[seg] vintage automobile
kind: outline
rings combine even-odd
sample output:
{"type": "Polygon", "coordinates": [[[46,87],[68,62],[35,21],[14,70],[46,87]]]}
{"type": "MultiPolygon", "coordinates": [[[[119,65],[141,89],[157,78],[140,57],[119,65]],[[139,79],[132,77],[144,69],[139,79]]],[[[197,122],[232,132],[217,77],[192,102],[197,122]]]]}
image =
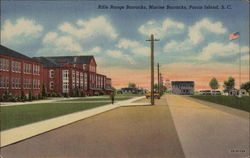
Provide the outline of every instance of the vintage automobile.
{"type": "MultiPolygon", "coordinates": [[[[156,92],[154,92],[154,98],[160,99],[160,93],[156,92]]],[[[151,97],[151,92],[147,92],[149,93],[145,93],[145,96],[147,99],[151,97]]]]}
{"type": "Polygon", "coordinates": [[[199,94],[202,95],[212,95],[211,90],[200,90],[199,94]]]}

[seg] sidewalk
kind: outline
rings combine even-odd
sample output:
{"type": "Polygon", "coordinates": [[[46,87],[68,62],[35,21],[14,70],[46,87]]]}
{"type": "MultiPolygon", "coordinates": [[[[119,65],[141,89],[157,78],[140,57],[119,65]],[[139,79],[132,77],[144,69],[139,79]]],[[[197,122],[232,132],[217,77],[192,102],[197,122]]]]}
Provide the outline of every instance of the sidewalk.
{"type": "Polygon", "coordinates": [[[144,98],[144,96],[141,97],[136,97],[128,100],[116,102],[115,104],[110,104],[95,108],[83,111],[70,114],[38,122],[7,130],[0,133],[1,137],[1,147],[3,147],[23,140],[40,134],[60,127],[64,126],[83,119],[102,113],[122,106],[143,105],[148,105],[144,103],[131,103],[133,102],[140,99],[144,98]]]}
{"type": "Polygon", "coordinates": [[[69,98],[55,97],[56,98],[51,98],[43,100],[28,101],[24,102],[2,102],[1,101],[0,106],[4,107],[5,106],[14,106],[19,105],[34,104],[45,103],[49,103],[61,101],[67,100],[66,101],[68,100],[81,98],[79,97],[69,98]]]}
{"type": "MultiPolygon", "coordinates": [[[[166,97],[177,132],[185,154],[185,158],[244,158],[249,156],[249,118],[243,117],[239,117],[234,111],[238,111],[231,108],[225,106],[221,107],[215,104],[212,107],[211,104],[207,105],[203,102],[196,101],[196,100],[181,96],[173,95],[167,95],[166,97]]],[[[241,114],[245,116],[250,114],[244,111],[241,111],[241,114]]]]}

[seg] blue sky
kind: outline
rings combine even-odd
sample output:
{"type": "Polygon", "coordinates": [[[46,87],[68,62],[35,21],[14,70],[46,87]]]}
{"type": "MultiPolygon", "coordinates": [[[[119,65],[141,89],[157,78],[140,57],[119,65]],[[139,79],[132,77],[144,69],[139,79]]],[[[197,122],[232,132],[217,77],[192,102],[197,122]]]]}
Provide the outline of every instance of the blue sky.
{"type": "Polygon", "coordinates": [[[28,1],[5,1],[1,2],[1,43],[6,46],[18,51],[29,56],[83,55],[94,55],[99,65],[106,67],[120,67],[134,69],[143,69],[149,65],[149,43],[145,41],[152,32],[160,41],[155,43],[155,60],[160,62],[163,65],[178,63],[185,65],[185,63],[191,63],[195,65],[211,63],[222,63],[236,65],[238,64],[238,40],[233,41],[229,41],[229,35],[231,32],[240,31],[240,43],[242,54],[242,62],[244,66],[248,65],[249,41],[249,2],[246,0],[212,1],[213,0],[193,1],[189,1],[163,1],[159,2],[145,1],[130,1],[126,2],[106,1],[40,1],[36,2],[28,1]],[[178,6],[185,5],[187,9],[152,9],[126,9],[122,10],[114,9],[97,9],[98,5],[133,6],[143,5],[147,7],[149,5],[178,6]],[[188,9],[189,6],[203,6],[208,4],[229,6],[233,9],[188,9]]]}

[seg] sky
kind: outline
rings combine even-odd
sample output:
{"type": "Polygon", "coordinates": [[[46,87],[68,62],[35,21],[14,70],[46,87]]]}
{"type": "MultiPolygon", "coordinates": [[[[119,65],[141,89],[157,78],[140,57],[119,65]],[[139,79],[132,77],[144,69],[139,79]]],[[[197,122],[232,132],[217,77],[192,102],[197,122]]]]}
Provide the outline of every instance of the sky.
{"type": "Polygon", "coordinates": [[[239,75],[240,69],[242,76],[242,82],[249,81],[249,1],[245,0],[202,0],[198,1],[194,0],[175,0],[153,1],[145,0],[137,1],[133,0],[129,1],[82,1],[1,1],[1,44],[17,51],[30,57],[41,56],[86,55],[94,55],[97,63],[97,71],[111,77],[113,86],[119,88],[127,86],[129,82],[135,82],[139,87],[150,88],[150,43],[146,41],[152,33],[160,41],[155,42],[155,63],[160,62],[160,69],[164,79],[185,81],[190,80],[195,81],[195,89],[209,89],[208,83],[212,77],[216,77],[219,81],[221,89],[224,81],[230,76],[236,78],[236,85],[239,86],[239,75]],[[228,39],[231,32],[240,32],[240,38],[232,41],[228,39]],[[207,5],[218,7],[218,9],[205,9],[207,5]],[[151,5],[158,9],[150,9],[151,5]],[[140,7],[135,10],[135,6],[140,7]],[[241,69],[239,67],[241,61],[241,69]],[[222,4],[225,9],[222,9],[222,4]]]}

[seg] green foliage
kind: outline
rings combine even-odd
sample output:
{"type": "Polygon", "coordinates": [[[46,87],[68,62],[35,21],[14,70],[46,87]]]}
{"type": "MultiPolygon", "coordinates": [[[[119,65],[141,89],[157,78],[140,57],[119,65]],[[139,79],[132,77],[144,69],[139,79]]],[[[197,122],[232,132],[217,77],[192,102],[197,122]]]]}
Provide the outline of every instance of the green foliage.
{"type": "Polygon", "coordinates": [[[79,90],[80,89],[76,88],[75,96],[77,97],[81,96],[79,94],[79,90]]]}
{"type": "MultiPolygon", "coordinates": [[[[162,95],[167,89],[165,86],[161,85],[160,85],[159,89],[160,91],[160,95],[162,95]]],[[[154,90],[157,91],[158,91],[158,84],[156,82],[154,85],[154,90]]]]}
{"type": "Polygon", "coordinates": [[[233,77],[229,77],[227,81],[224,81],[224,83],[223,87],[227,89],[233,89],[235,86],[235,79],[233,77]]]}
{"type": "Polygon", "coordinates": [[[42,88],[42,97],[45,98],[46,98],[47,94],[46,86],[45,83],[43,83],[42,88]]]}
{"type": "Polygon", "coordinates": [[[136,84],[134,83],[129,83],[128,86],[128,88],[136,88],[136,84]]]}
{"type": "Polygon", "coordinates": [[[38,94],[38,99],[43,99],[43,98],[41,93],[38,94]]]}
{"type": "Polygon", "coordinates": [[[81,90],[80,95],[82,97],[86,96],[85,95],[83,90],[81,90]]]}
{"type": "Polygon", "coordinates": [[[32,95],[33,95],[31,91],[29,91],[29,93],[28,100],[31,101],[32,101],[32,95]]]}
{"type": "Polygon", "coordinates": [[[250,92],[250,81],[249,81],[247,82],[246,82],[242,84],[241,85],[241,89],[245,89],[249,94],[250,92]]]}
{"type": "Polygon", "coordinates": [[[209,85],[211,88],[211,89],[215,89],[214,90],[219,88],[219,84],[217,79],[214,77],[210,80],[209,85]]]}
{"type": "Polygon", "coordinates": [[[13,100],[13,98],[11,94],[7,91],[6,90],[2,97],[2,99],[4,102],[8,102],[13,100]]]}
{"type": "Polygon", "coordinates": [[[197,99],[198,99],[207,101],[215,103],[220,104],[234,108],[242,110],[249,112],[250,112],[249,101],[250,103],[250,97],[248,96],[244,96],[240,98],[239,98],[235,96],[203,96],[193,95],[195,96],[190,96],[197,99]]]}
{"type": "Polygon", "coordinates": [[[27,99],[27,97],[25,95],[23,89],[21,92],[21,101],[26,101],[27,99]]]}

